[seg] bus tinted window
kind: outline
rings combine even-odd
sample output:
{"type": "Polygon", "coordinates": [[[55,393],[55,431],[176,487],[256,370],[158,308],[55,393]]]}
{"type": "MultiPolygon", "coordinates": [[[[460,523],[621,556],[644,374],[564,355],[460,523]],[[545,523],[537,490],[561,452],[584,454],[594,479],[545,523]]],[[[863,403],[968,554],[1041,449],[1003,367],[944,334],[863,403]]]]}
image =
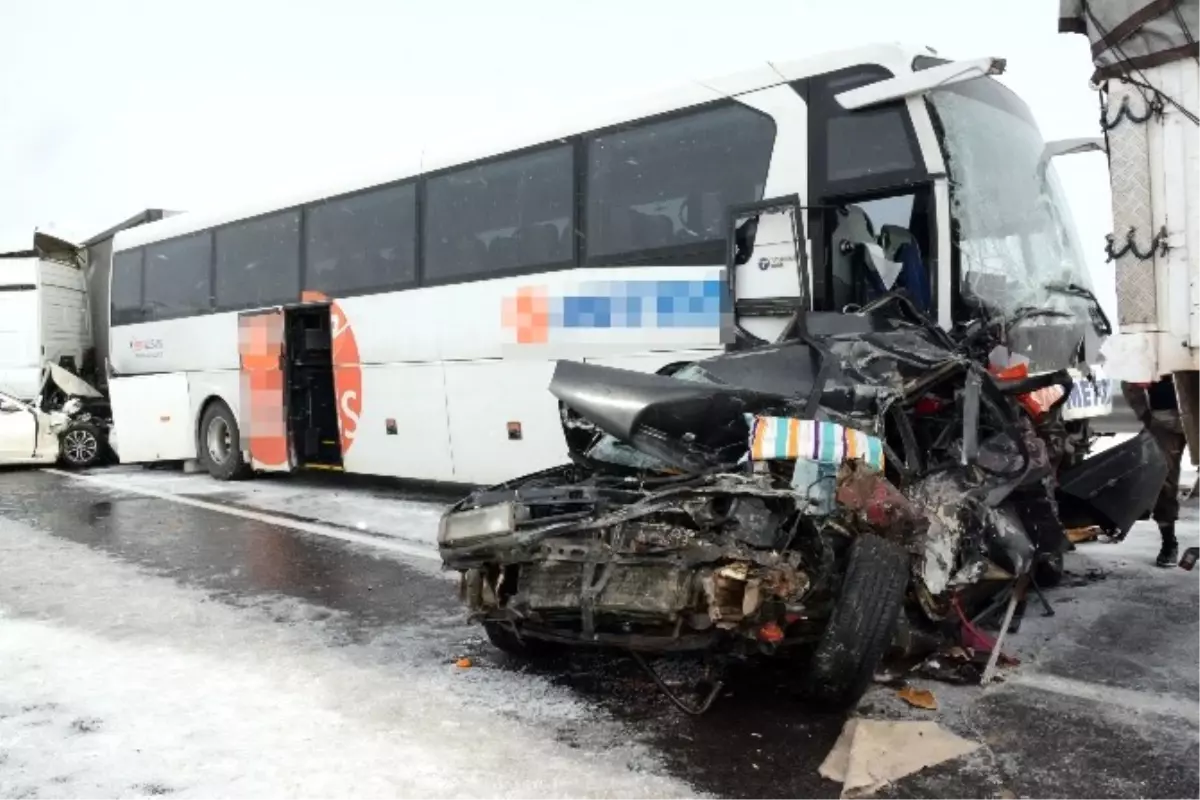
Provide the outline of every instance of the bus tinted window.
{"type": "Polygon", "coordinates": [[[874,175],[911,171],[917,167],[917,156],[908,137],[905,122],[907,112],[902,105],[900,108],[859,111],[829,118],[827,125],[827,151],[828,179],[832,182],[848,180],[874,175]]]}
{"type": "Polygon", "coordinates": [[[810,166],[815,197],[870,190],[917,181],[924,179],[924,167],[904,102],[894,101],[874,108],[847,110],[836,99],[837,94],[892,77],[892,72],[878,65],[860,65],[819,76],[811,80],[811,90],[808,95],[810,111],[810,166]]]}
{"type": "Polygon", "coordinates": [[[142,250],[137,250],[115,253],[113,257],[111,288],[111,324],[126,324],[139,321],[141,317],[142,299],[142,250]]]}
{"type": "Polygon", "coordinates": [[[179,316],[209,312],[212,304],[212,295],[210,275],[211,261],[211,235],[206,232],[146,247],[145,261],[145,295],[144,302],[149,318],[179,316]]]}
{"type": "Polygon", "coordinates": [[[568,145],[549,150],[515,157],[428,179],[426,190],[424,237],[424,278],[434,282],[570,262],[573,257],[573,149],[568,145]]]}
{"type": "Polygon", "coordinates": [[[726,208],[762,199],[775,133],[773,120],[745,106],[735,105],[599,136],[589,142],[588,151],[586,252],[589,260],[626,256],[666,248],[687,248],[724,241],[726,208]]]}
{"type": "Polygon", "coordinates": [[[290,211],[233,225],[216,230],[216,304],[219,309],[251,308],[298,301],[300,296],[299,261],[299,211],[290,211]]]}
{"type": "Polygon", "coordinates": [[[409,184],[332,200],[307,209],[305,225],[306,245],[305,289],[320,291],[332,295],[408,285],[414,282],[416,275],[415,185],[409,184]]]}

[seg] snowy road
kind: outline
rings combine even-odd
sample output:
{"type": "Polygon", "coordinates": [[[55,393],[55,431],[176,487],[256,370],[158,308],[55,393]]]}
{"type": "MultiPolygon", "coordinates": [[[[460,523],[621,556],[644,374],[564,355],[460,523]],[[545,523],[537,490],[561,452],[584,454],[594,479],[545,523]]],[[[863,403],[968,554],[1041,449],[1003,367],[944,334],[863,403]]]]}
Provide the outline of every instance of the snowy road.
{"type": "MultiPolygon", "coordinates": [[[[685,718],[666,703],[630,662],[619,657],[582,656],[533,670],[492,652],[462,619],[451,582],[438,572],[432,543],[441,504],[434,498],[399,498],[394,491],[291,480],[220,484],[202,476],[123,468],[70,477],[49,472],[0,471],[0,796],[675,796],[837,796],[838,786],[815,775],[843,723],[840,717],[817,714],[791,699],[782,670],[748,667],[732,676],[727,693],[704,718],[685,718]],[[463,655],[474,661],[468,670],[453,665],[463,655]]],[[[1024,664],[988,691],[929,683],[941,703],[938,712],[906,711],[884,686],[871,691],[858,713],[872,716],[924,715],[986,746],[971,756],[912,777],[884,791],[891,796],[1198,796],[1199,574],[1152,568],[1156,536],[1138,528],[1123,545],[1088,545],[1067,558],[1076,576],[1100,566],[1105,579],[1072,581],[1052,594],[1058,614],[1044,619],[1034,603],[1015,644],[1024,664]]],[[[1194,516],[1183,526],[1185,547],[1200,538],[1194,516]]]]}

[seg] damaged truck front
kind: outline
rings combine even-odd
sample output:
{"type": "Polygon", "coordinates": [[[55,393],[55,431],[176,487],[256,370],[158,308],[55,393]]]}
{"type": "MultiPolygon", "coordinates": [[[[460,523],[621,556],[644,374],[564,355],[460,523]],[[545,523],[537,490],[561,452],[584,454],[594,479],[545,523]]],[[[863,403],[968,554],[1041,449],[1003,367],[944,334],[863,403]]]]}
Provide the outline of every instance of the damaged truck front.
{"type": "MultiPolygon", "coordinates": [[[[952,337],[923,319],[904,299],[889,296],[857,314],[830,315],[801,337],[646,373],[560,361],[549,389],[559,400],[572,463],[474,493],[446,512],[438,541],[445,566],[461,571],[463,600],[501,650],[529,655],[559,645],[604,645],[639,652],[702,651],[736,656],[803,648],[804,686],[817,700],[852,704],[865,689],[896,631],[907,601],[910,619],[934,629],[950,616],[962,588],[988,580],[1012,581],[1061,553],[1067,544],[1058,510],[1053,427],[1072,386],[1068,370],[1006,382],[969,355],[967,337],[952,337]],[[1037,418],[1026,404],[1044,401],[1037,418]]],[[[1117,475],[1110,469],[1105,478],[1133,507],[1154,500],[1137,475],[1117,475]]]]}

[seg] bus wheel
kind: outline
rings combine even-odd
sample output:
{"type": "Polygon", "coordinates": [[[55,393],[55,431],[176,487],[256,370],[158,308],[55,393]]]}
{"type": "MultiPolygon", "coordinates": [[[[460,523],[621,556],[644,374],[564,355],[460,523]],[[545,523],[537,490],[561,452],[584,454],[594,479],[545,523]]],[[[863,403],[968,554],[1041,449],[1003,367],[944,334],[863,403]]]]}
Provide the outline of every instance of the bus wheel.
{"type": "Polygon", "coordinates": [[[206,409],[200,422],[197,452],[199,461],[210,475],[219,480],[238,480],[249,476],[251,471],[250,466],[245,462],[240,445],[240,435],[236,419],[230,409],[224,402],[218,400],[211,403],[206,409]]]}

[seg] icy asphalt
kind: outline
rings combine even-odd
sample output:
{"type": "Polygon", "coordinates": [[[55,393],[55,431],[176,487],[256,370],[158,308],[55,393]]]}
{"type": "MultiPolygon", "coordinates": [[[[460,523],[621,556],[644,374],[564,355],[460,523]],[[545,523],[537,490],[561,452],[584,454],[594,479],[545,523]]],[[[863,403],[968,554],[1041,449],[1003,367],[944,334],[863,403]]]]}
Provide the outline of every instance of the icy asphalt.
{"type": "MultiPolygon", "coordinates": [[[[840,788],[815,774],[844,720],[808,709],[789,693],[786,669],[750,665],[736,672],[708,716],[688,718],[669,705],[628,659],[617,656],[579,656],[533,669],[497,655],[463,619],[452,580],[441,574],[431,545],[443,500],[293,479],[224,484],[179,472],[117,468],[80,476],[26,470],[0,472],[0,797],[245,796],[639,796],[836,797],[840,788]]],[[[1049,594],[1058,614],[1046,619],[1035,602],[1012,645],[1023,663],[988,690],[917,681],[938,696],[938,711],[907,710],[887,687],[877,686],[859,705],[860,716],[926,717],[985,745],[975,754],[911,777],[883,791],[884,796],[998,797],[1002,796],[1199,797],[1200,572],[1154,569],[1157,533],[1141,523],[1123,544],[1087,544],[1068,556],[1068,584],[1049,594]]],[[[1195,512],[1180,526],[1183,547],[1200,540],[1195,512]]]]}

